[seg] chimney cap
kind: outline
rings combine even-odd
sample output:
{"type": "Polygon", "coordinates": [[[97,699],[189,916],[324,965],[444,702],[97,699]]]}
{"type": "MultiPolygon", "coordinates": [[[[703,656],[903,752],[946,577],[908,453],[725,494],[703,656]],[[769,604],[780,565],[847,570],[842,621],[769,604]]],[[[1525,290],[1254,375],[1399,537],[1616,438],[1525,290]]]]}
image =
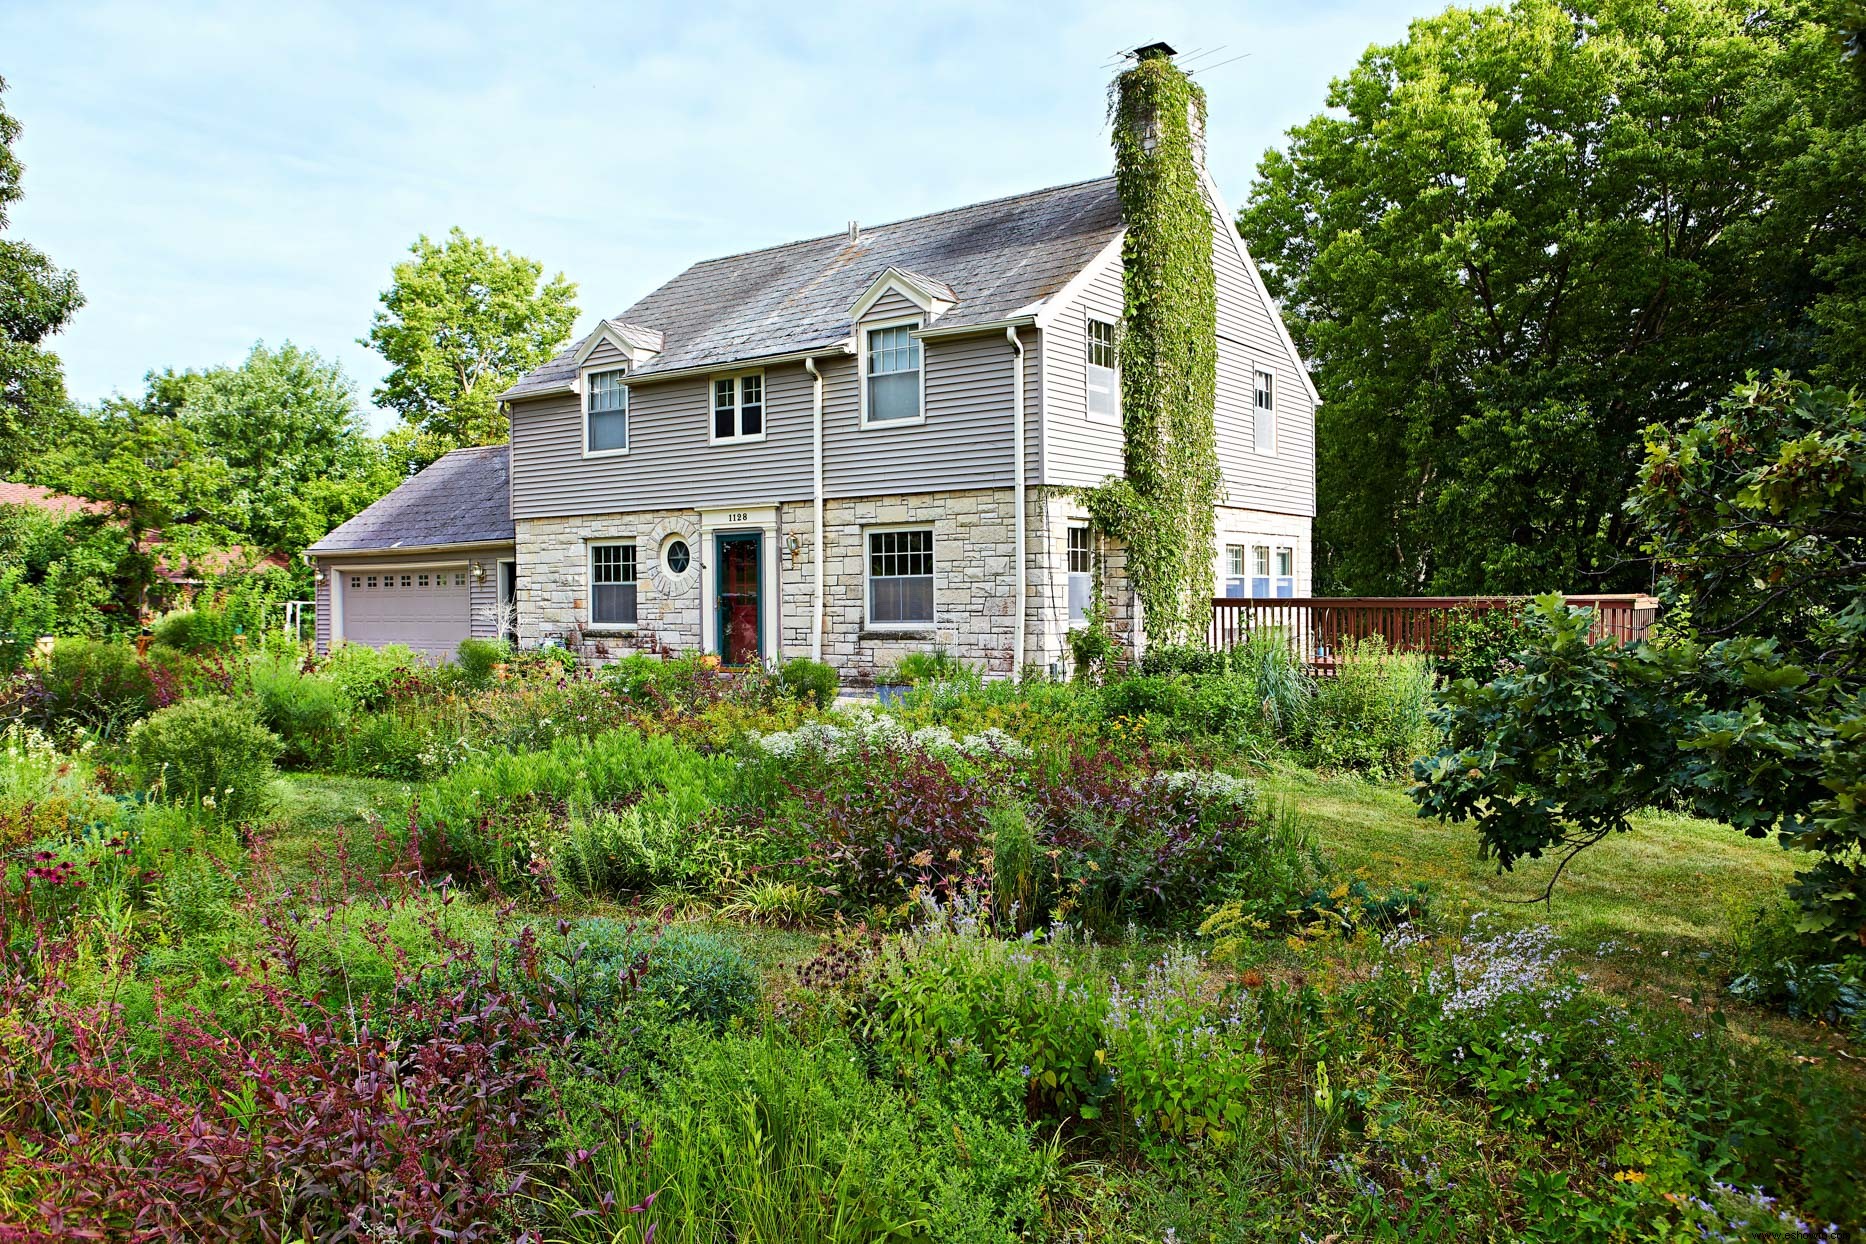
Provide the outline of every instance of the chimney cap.
{"type": "Polygon", "coordinates": [[[1134,57],[1138,60],[1159,59],[1168,59],[1176,55],[1175,49],[1169,44],[1163,41],[1159,41],[1136,48],[1133,53],[1134,57]]]}

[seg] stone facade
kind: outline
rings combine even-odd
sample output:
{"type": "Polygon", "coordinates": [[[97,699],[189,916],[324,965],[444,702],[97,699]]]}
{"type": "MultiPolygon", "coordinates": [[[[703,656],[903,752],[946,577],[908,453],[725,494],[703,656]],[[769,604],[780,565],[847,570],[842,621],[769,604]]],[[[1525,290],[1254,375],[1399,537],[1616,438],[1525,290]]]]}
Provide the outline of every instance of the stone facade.
{"type": "MultiPolygon", "coordinates": [[[[1014,674],[1014,489],[1004,488],[826,500],[824,657],[851,683],[868,682],[906,654],[941,647],[994,678],[1014,674]],[[872,529],[920,526],[934,531],[935,621],[926,627],[872,627],[867,616],[867,535],[872,529]]],[[[660,510],[517,521],[519,631],[522,645],[561,641],[592,662],[641,651],[666,654],[710,647],[707,525],[699,511],[660,510]],[[589,622],[589,544],[632,540],[638,549],[637,623],[633,628],[595,626],[589,622]],[[665,547],[674,539],[686,541],[692,559],[686,572],[677,575],[664,567],[665,547]]],[[[1086,522],[1086,513],[1069,490],[1032,488],[1027,494],[1028,595],[1024,612],[1026,668],[1059,676],[1070,671],[1068,529],[1086,522]]],[[[773,616],[777,658],[809,656],[812,644],[814,510],[812,503],[792,501],[765,510],[766,592],[777,592],[773,616]]],[[[1092,572],[1117,641],[1130,652],[1137,641],[1138,619],[1121,544],[1096,533],[1091,536],[1092,572]]],[[[1296,542],[1300,592],[1308,591],[1308,520],[1227,508],[1218,514],[1220,556],[1223,543],[1258,536],[1296,542]]]]}
{"type": "Polygon", "coordinates": [[[690,511],[645,511],[637,512],[519,520],[516,525],[520,646],[534,647],[547,642],[561,642],[589,660],[600,661],[638,651],[666,653],[699,649],[701,645],[701,598],[698,513],[690,511]],[[633,540],[637,550],[637,622],[633,627],[597,626],[589,621],[589,544],[633,540]],[[673,573],[663,564],[666,547],[677,538],[688,543],[690,561],[685,573],[673,573]]]}

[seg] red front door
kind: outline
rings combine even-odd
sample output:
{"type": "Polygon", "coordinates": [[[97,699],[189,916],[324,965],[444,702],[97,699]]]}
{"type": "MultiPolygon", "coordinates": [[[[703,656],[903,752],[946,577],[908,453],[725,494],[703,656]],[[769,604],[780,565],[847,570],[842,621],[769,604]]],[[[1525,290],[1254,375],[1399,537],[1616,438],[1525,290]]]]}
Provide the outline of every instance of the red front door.
{"type": "Polygon", "coordinates": [[[760,536],[751,535],[723,535],[718,538],[718,600],[717,621],[720,658],[727,665],[747,665],[757,662],[762,656],[761,631],[761,595],[760,536]]]}

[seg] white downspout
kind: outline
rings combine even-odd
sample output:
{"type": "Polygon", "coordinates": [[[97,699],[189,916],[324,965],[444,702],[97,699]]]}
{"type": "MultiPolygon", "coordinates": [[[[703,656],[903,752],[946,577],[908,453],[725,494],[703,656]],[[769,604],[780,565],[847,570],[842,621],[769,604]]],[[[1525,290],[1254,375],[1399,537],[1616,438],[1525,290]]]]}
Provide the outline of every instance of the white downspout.
{"type": "Polygon", "coordinates": [[[1013,387],[1013,435],[1015,586],[1014,614],[1015,618],[1012,679],[1021,676],[1025,663],[1027,579],[1025,428],[1026,423],[1024,349],[1015,326],[1006,326],[1006,336],[1014,352],[1013,387]]]}
{"type": "Polygon", "coordinates": [[[811,637],[811,660],[823,660],[823,622],[825,607],[825,512],[824,489],[823,420],[824,380],[812,355],[804,359],[804,366],[813,378],[813,464],[814,486],[813,569],[813,599],[811,637]]]}

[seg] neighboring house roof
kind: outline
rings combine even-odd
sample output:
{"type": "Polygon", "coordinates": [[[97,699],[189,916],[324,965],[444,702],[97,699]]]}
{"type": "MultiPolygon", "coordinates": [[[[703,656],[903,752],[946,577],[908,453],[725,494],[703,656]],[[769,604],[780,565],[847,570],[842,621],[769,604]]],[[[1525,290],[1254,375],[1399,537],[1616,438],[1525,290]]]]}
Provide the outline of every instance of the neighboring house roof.
{"type": "Polygon", "coordinates": [[[223,548],[204,550],[199,556],[175,558],[167,552],[159,531],[150,531],[140,547],[154,554],[154,568],[157,576],[167,582],[178,584],[203,583],[202,574],[219,576],[233,570],[269,568],[290,569],[291,562],[287,555],[274,551],[262,551],[237,544],[223,548]]]}
{"type": "Polygon", "coordinates": [[[509,456],[506,444],[452,450],[305,550],[311,555],[510,542],[516,537],[509,504],[509,456]]]}
{"type": "MultiPolygon", "coordinates": [[[[881,273],[891,267],[913,274],[932,288],[950,292],[954,305],[938,319],[939,329],[989,324],[1031,314],[1093,260],[1121,230],[1123,215],[1111,176],[864,228],[852,243],[845,232],[695,264],[615,318],[637,333],[644,328],[662,336],[662,351],[632,366],[632,375],[641,376],[766,358],[846,344],[852,332],[850,309],[881,273]]],[[[576,376],[579,340],[501,394],[505,400],[564,390],[576,376]]]]}
{"type": "Polygon", "coordinates": [[[62,494],[41,486],[18,482],[0,480],[0,505],[19,505],[31,507],[65,519],[80,514],[104,514],[109,512],[110,506],[103,502],[62,494]]]}

